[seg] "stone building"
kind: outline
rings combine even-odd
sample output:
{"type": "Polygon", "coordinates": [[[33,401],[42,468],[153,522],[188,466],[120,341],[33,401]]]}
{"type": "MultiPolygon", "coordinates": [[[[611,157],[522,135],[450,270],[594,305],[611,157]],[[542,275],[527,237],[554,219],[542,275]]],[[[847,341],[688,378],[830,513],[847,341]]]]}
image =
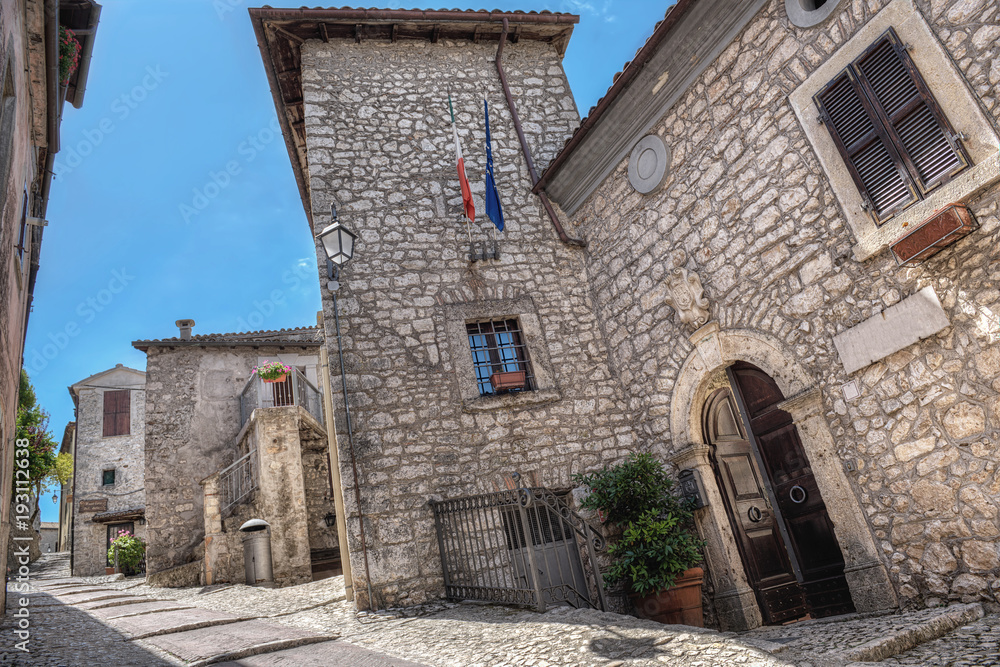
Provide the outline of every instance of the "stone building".
{"type": "Polygon", "coordinates": [[[193,320],[178,320],[179,336],[167,339],[135,341],[132,345],[147,354],[147,395],[145,459],[147,499],[146,512],[150,542],[147,554],[148,581],[156,585],[193,585],[245,580],[241,525],[250,518],[269,522],[275,582],[293,585],[339,572],[339,537],[332,523],[336,513],[328,456],[329,448],[319,381],[321,331],[313,327],[277,331],[192,335],[193,320]],[[269,384],[252,374],[252,368],[267,361],[280,361],[294,369],[284,382],[269,384]]]}
{"type": "MultiPolygon", "coordinates": [[[[553,489],[572,486],[571,475],[644,450],[700,475],[708,505],[696,516],[707,545],[707,609],[712,622],[728,630],[834,613],[966,601],[998,602],[1000,472],[991,451],[1000,434],[1000,251],[998,106],[1000,6],[974,0],[761,0],[733,5],[721,0],[679,0],[584,121],[579,120],[559,61],[576,17],[561,14],[325,9],[252,9],[251,14],[312,234],[326,227],[331,203],[359,237],[354,258],[331,284],[322,279],[327,350],[337,360],[336,315],[340,316],[353,434],[337,421],[352,569],[361,607],[415,603],[444,594],[430,501],[491,490],[514,469],[553,489]],[[491,128],[507,226],[496,258],[470,255],[446,106],[450,86],[478,211],[482,209],[482,94],[491,100],[491,128]],[[501,333],[523,378],[520,391],[497,395],[488,385],[476,342],[501,333]],[[528,145],[522,153],[494,60],[505,70],[528,145]],[[350,455],[357,461],[360,507],[354,500],[350,455]],[[549,167],[536,180],[530,160],[549,167]]],[[[482,246],[489,221],[470,230],[482,246]]]]}
{"type": "MultiPolygon", "coordinates": [[[[16,413],[26,331],[39,264],[39,253],[53,173],[54,158],[59,149],[60,123],[66,101],[79,109],[83,102],[100,7],[91,0],[61,0],[52,3],[41,0],[1,0],[0,5],[0,249],[4,258],[0,271],[0,472],[0,488],[11,489],[13,481],[16,413]],[[59,26],[80,30],[81,54],[80,66],[63,86],[59,80],[58,56],[59,26]]],[[[11,493],[0,493],[0,543],[7,545],[11,528],[11,493]]],[[[0,549],[0,571],[6,571],[7,548],[0,549]]],[[[4,609],[6,590],[0,592],[0,609],[4,609]]]]}
{"type": "Polygon", "coordinates": [[[114,368],[95,374],[69,387],[75,410],[75,427],[72,438],[74,471],[69,498],[71,569],[74,576],[104,575],[110,541],[124,529],[146,540],[144,461],[145,377],[143,372],[117,364],[114,368]]]}
{"type": "MultiPolygon", "coordinates": [[[[72,478],[64,484],[60,484],[59,503],[59,539],[60,551],[71,551],[71,532],[73,520],[73,507],[72,478]]],[[[69,422],[65,427],[59,450],[60,454],[67,454],[75,458],[75,444],[76,422],[69,422]]]]}
{"type": "Polygon", "coordinates": [[[41,553],[55,553],[60,551],[59,536],[59,524],[56,522],[41,522],[40,527],[40,547],[41,553]]]}

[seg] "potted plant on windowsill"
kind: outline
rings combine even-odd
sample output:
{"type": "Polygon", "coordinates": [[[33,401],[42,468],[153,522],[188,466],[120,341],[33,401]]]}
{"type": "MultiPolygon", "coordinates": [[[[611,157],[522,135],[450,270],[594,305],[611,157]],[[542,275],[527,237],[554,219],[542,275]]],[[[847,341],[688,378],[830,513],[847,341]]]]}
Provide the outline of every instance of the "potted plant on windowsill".
{"type": "Polygon", "coordinates": [[[608,546],[613,563],[604,578],[609,585],[623,584],[641,616],[665,623],[679,623],[703,627],[701,588],[704,572],[697,564],[702,560],[701,550],[705,544],[695,532],[691,505],[673,492],[674,484],[660,462],[648,454],[635,454],[614,466],[589,474],[577,474],[574,479],[589,488],[589,494],[581,503],[582,507],[599,511],[604,521],[619,528],[622,534],[608,546]]]}
{"type": "Polygon", "coordinates": [[[280,362],[271,362],[265,359],[265,362],[259,366],[255,366],[251,371],[267,383],[272,383],[283,382],[292,371],[292,368],[280,362]]]}

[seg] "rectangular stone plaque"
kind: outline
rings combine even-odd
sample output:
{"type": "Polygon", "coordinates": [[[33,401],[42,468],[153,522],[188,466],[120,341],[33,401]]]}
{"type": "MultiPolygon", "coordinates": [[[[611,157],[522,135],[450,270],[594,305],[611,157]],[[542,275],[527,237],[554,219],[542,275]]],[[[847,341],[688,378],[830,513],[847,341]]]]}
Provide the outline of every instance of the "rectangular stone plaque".
{"type": "Polygon", "coordinates": [[[106,498],[104,499],[81,500],[79,504],[79,509],[80,513],[101,512],[107,511],[107,506],[108,502],[106,498]]]}
{"type": "Polygon", "coordinates": [[[933,288],[928,286],[875,316],[835,336],[834,343],[844,367],[849,374],[888,356],[938,332],[950,325],[949,318],[942,308],[933,288]]]}

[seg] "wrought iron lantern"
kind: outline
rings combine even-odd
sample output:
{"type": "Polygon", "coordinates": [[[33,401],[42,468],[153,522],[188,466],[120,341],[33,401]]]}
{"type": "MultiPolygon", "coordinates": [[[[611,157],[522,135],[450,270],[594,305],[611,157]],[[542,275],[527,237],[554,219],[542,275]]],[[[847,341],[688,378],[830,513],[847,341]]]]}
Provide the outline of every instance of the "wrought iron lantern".
{"type": "Polygon", "coordinates": [[[334,527],[336,524],[336,514],[332,512],[328,512],[324,517],[324,521],[327,527],[334,527]]]}
{"type": "Polygon", "coordinates": [[[339,222],[336,206],[331,204],[332,223],[320,232],[319,237],[323,245],[326,254],[330,261],[339,266],[344,265],[352,258],[357,235],[348,229],[339,222]]]}

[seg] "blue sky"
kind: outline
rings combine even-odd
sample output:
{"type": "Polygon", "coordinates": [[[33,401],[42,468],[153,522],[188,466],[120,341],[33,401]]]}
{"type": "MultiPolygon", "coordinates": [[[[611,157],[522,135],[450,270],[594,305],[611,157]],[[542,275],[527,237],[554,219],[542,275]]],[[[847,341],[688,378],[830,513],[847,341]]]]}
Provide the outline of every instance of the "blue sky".
{"type": "MultiPolygon", "coordinates": [[[[259,4],[242,0],[172,0],[167,4],[136,0],[104,0],[83,109],[65,108],[62,130],[62,151],[58,154],[24,359],[42,406],[51,414],[50,429],[58,440],[74,413],[67,386],[118,363],[144,370],[146,356],[130,346],[132,340],[175,336],[177,319],[194,318],[196,334],[313,325],[320,300],[313,247],[246,8],[259,4]]],[[[581,114],[585,114],[610,85],[612,77],[645,41],[672,1],[552,0],[548,1],[494,1],[488,9],[564,11],[581,15],[563,63],[581,114]]],[[[48,495],[42,502],[43,521],[57,521],[57,507],[48,495]]],[[[414,7],[414,2],[381,4],[385,7],[414,7]]],[[[458,3],[459,8],[481,9],[482,5],[458,3]]]]}

